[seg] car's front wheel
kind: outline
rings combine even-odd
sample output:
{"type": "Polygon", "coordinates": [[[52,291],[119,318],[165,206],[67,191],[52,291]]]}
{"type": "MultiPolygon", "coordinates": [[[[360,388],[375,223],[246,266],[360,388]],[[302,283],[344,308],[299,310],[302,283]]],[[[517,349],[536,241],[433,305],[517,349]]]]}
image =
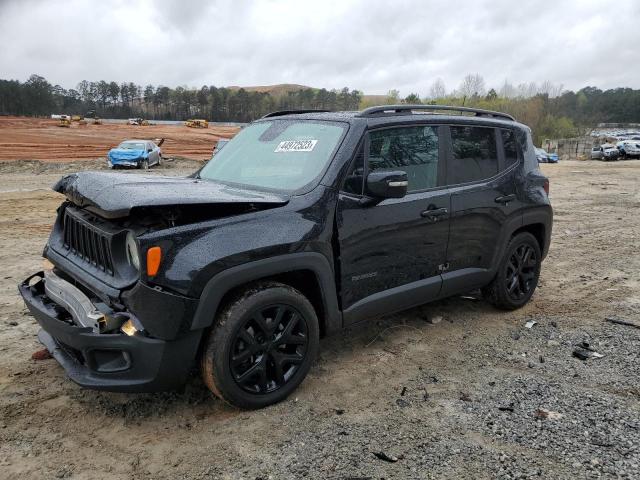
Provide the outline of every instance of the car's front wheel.
{"type": "Polygon", "coordinates": [[[531,233],[523,232],[516,235],[510,240],[495,277],[490,284],[483,288],[482,292],[485,299],[497,307],[506,310],[513,310],[521,307],[527,303],[533,294],[537,286],[541,268],[541,250],[537,240],[531,233]]]}
{"type": "Polygon", "coordinates": [[[294,288],[278,282],[261,282],[244,289],[229,301],[219,314],[211,330],[201,357],[201,368],[203,380],[212,392],[225,401],[240,408],[259,408],[279,402],[293,392],[306,376],[317,353],[319,338],[319,326],[315,310],[307,298],[294,288]]]}
{"type": "Polygon", "coordinates": [[[140,168],[144,170],[148,170],[149,168],[149,163],[147,159],[145,159],[141,162],[140,167],[140,168]]]}

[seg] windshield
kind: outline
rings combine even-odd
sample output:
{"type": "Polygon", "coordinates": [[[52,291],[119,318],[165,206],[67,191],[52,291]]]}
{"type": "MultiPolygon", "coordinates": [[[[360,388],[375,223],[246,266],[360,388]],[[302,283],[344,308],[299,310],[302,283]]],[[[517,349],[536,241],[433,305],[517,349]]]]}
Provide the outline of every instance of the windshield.
{"type": "Polygon", "coordinates": [[[252,124],[241,131],[203,167],[199,176],[204,179],[242,184],[260,188],[293,191],[300,189],[316,178],[325,168],[339,143],[346,128],[342,123],[322,122],[279,119],[252,124]]]}
{"type": "Polygon", "coordinates": [[[144,144],[143,143],[135,142],[124,142],[120,144],[118,148],[122,149],[135,150],[144,150],[145,148],[144,144]]]}

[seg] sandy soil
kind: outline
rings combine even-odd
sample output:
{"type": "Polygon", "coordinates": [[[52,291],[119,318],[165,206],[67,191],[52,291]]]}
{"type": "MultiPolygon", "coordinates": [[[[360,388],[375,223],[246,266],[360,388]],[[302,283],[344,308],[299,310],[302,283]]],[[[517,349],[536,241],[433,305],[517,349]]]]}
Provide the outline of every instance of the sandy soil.
{"type": "MultiPolygon", "coordinates": [[[[640,243],[640,161],[614,162],[570,162],[541,166],[551,180],[551,195],[556,214],[552,248],[543,266],[540,288],[527,306],[516,312],[499,312],[475,297],[458,297],[388,317],[324,340],[315,367],[295,395],[278,405],[255,412],[238,411],[213,398],[195,375],[182,392],[150,395],[128,395],[85,391],[70,382],[54,360],[33,361],[30,354],[39,349],[36,322],[28,315],[16,291],[16,283],[41,266],[40,255],[61,197],[47,189],[60,174],[46,169],[37,175],[23,171],[0,174],[0,431],[0,474],[1,478],[156,479],[441,478],[640,478],[640,329],[605,322],[605,317],[615,316],[640,323],[640,243]],[[582,361],[571,356],[575,343],[587,340],[604,358],[582,361]],[[539,407],[559,414],[545,419],[535,417],[539,407]],[[442,315],[443,322],[433,325],[423,319],[429,315],[442,315]],[[398,460],[390,463],[375,456],[381,451],[398,460]],[[523,326],[531,318],[538,322],[532,329],[523,326]]],[[[178,174],[188,169],[172,168],[164,173],[178,174]]]]}
{"type": "Polygon", "coordinates": [[[0,117],[0,161],[13,160],[25,160],[68,161],[72,159],[94,159],[107,156],[107,151],[127,139],[166,139],[161,148],[165,156],[177,156],[202,160],[210,158],[214,146],[219,138],[230,138],[238,131],[238,127],[224,126],[211,126],[207,129],[199,129],[189,128],[182,125],[164,125],[136,126],[118,124],[80,125],[74,122],[69,128],[59,127],[58,120],[21,117],[0,117]]]}

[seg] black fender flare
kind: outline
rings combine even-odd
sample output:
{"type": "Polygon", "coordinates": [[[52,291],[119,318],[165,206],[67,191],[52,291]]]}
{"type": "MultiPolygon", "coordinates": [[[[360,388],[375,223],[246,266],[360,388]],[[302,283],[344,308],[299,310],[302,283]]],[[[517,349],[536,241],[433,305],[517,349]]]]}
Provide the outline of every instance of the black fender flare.
{"type": "Polygon", "coordinates": [[[496,252],[496,257],[492,260],[492,264],[491,272],[495,273],[497,266],[501,260],[509,241],[516,231],[528,226],[538,224],[543,224],[545,231],[545,238],[541,246],[542,258],[545,258],[549,248],[551,233],[553,213],[550,205],[546,205],[523,211],[506,221],[499,240],[499,247],[496,252]]]}
{"type": "Polygon", "coordinates": [[[547,255],[550,247],[553,222],[553,210],[551,205],[545,205],[523,212],[523,226],[538,224],[542,224],[544,227],[544,235],[543,244],[540,246],[543,260],[547,255]]]}
{"type": "Polygon", "coordinates": [[[208,281],[203,290],[193,320],[191,329],[195,330],[207,328],[211,326],[223,298],[230,290],[250,282],[274,275],[302,270],[311,270],[315,275],[321,290],[321,296],[325,313],[324,324],[326,333],[330,334],[342,328],[342,315],[339,309],[336,289],[334,272],[328,259],[322,254],[315,252],[301,252],[266,258],[235,266],[225,270],[215,275],[208,281]]]}

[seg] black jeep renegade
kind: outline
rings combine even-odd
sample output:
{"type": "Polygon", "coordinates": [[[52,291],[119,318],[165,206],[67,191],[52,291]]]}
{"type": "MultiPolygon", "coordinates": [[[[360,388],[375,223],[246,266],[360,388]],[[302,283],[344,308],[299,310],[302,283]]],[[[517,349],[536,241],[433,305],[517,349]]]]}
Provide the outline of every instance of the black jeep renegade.
{"type": "Polygon", "coordinates": [[[65,176],[53,188],[66,196],[43,254],[52,268],[29,277],[18,287],[29,309],[42,327],[39,338],[75,382],[89,388],[132,392],[170,389],[184,384],[194,364],[199,363],[204,382],[217,396],[239,407],[258,408],[284,399],[303,381],[318,350],[319,338],[357,322],[477,288],[498,308],[515,309],[527,303],[534,291],[551,236],[552,212],[548,197],[548,180],[540,173],[529,128],[503,113],[454,107],[401,105],[370,108],[360,112],[277,112],[250,124],[196,174],[183,178],[87,172],[65,176]]]}

